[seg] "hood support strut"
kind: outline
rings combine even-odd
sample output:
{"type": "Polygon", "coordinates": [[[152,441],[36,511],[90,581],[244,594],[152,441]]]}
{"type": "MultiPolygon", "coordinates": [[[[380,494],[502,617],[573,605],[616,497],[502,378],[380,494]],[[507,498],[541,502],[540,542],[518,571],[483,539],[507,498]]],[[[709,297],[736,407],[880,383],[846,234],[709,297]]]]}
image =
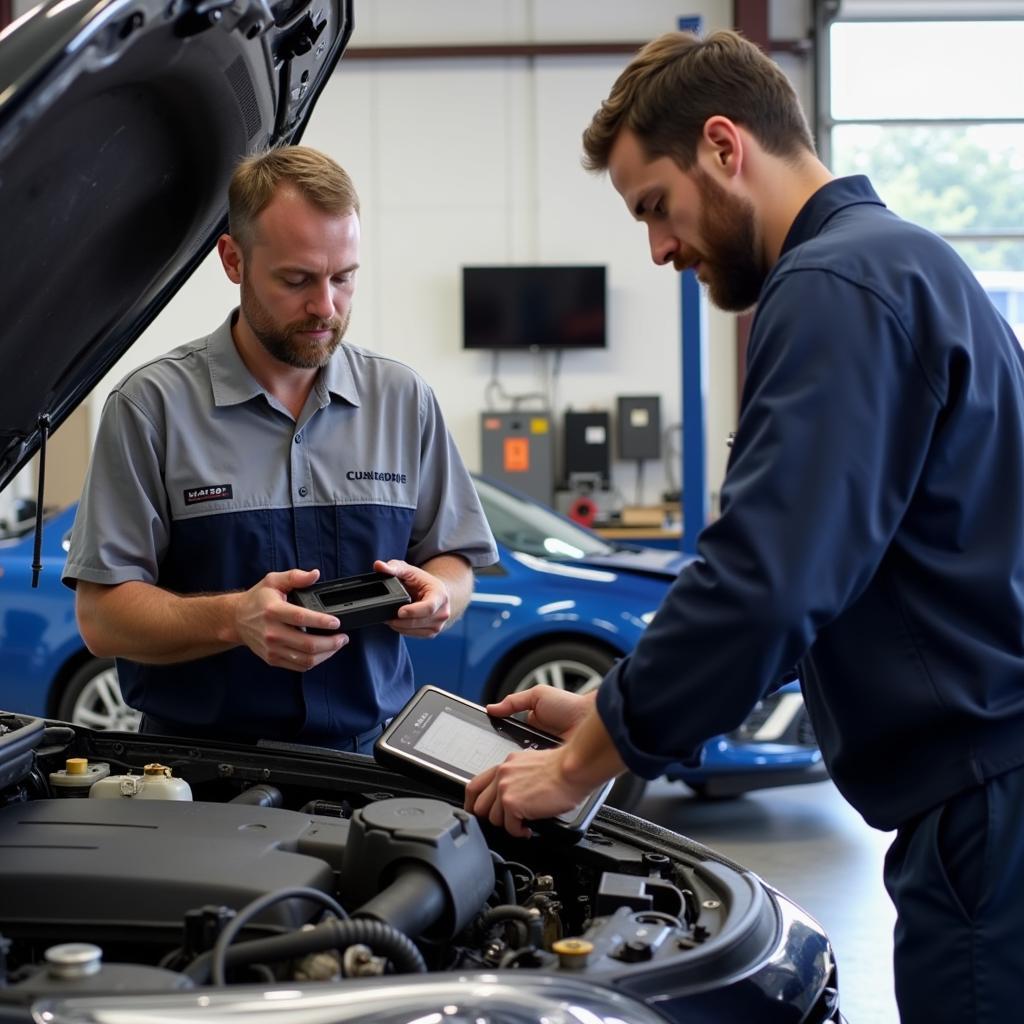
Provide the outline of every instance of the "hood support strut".
{"type": "Polygon", "coordinates": [[[37,421],[40,437],[38,476],[32,571],[32,588],[37,588],[40,574],[42,569],[41,554],[45,473],[46,448],[50,425],[50,414],[44,413],[37,421]]]}

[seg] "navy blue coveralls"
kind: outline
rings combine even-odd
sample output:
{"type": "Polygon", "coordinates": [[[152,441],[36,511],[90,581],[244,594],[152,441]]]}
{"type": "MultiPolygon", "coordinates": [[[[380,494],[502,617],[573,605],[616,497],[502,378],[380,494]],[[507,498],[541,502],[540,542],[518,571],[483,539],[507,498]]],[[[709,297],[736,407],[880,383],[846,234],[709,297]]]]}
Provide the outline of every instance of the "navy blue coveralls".
{"type": "Polygon", "coordinates": [[[1024,362],[1019,344],[966,265],[942,240],[888,212],[863,176],[834,180],[815,193],[798,215],[761,293],[752,330],[740,419],[722,496],[722,514],[699,538],[699,559],[683,571],[632,656],[617,664],[599,692],[598,711],[630,769],[652,778],[675,758],[695,755],[703,739],[736,728],[753,705],[790,667],[799,663],[805,698],[826,761],[836,785],[872,826],[899,831],[886,860],[886,883],[898,911],[895,958],[897,997],[904,1024],[1020,1019],[1019,994],[1024,986],[1024,643],[1024,362]]]}

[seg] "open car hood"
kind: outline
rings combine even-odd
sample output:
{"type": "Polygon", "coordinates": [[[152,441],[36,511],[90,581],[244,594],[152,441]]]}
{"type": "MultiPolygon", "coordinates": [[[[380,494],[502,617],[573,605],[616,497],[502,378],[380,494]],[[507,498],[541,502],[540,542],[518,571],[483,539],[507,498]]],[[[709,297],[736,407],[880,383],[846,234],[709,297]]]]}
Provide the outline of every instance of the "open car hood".
{"type": "Polygon", "coordinates": [[[0,488],[38,449],[43,433],[57,428],[161,310],[207,254],[226,227],[227,185],[236,161],[247,154],[299,140],[319,94],[347,44],[353,27],[351,0],[49,0],[0,32],[0,278],[3,318],[0,328],[0,363],[8,371],[0,381],[0,488]]]}

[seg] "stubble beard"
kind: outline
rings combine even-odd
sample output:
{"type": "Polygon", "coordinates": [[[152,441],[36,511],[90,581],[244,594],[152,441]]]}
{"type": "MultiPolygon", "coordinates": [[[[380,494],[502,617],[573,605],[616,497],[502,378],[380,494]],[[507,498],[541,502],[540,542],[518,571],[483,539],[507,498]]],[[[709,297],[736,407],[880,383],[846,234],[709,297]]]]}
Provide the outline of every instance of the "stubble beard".
{"type": "Polygon", "coordinates": [[[282,326],[276,322],[257,296],[247,280],[243,280],[241,291],[241,310],[254,335],[268,353],[275,359],[291,367],[303,369],[319,369],[327,364],[342,341],[348,328],[352,311],[347,312],[344,318],[335,317],[325,320],[314,318],[282,326]],[[331,331],[331,337],[325,341],[319,341],[301,336],[304,331],[331,331]]]}

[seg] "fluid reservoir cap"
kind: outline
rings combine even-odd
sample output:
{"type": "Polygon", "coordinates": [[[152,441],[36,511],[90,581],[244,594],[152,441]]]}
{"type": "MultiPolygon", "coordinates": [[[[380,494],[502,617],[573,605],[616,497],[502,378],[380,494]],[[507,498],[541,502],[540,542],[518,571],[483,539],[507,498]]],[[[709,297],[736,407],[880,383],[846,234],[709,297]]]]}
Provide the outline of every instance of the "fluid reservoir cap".
{"type": "Polygon", "coordinates": [[[109,775],[109,764],[102,762],[91,763],[85,758],[68,758],[66,762],[66,767],[49,774],[49,781],[60,796],[84,796],[88,794],[93,784],[109,775]]]}
{"type": "Polygon", "coordinates": [[[592,943],[584,939],[568,938],[556,941],[551,947],[553,952],[558,955],[561,967],[569,969],[578,969],[586,966],[588,959],[594,948],[592,943]]]}
{"type": "Polygon", "coordinates": [[[44,952],[50,975],[55,978],[66,979],[76,979],[99,973],[102,963],[102,951],[99,946],[89,943],[66,943],[50,947],[44,952]]]}
{"type": "Polygon", "coordinates": [[[170,778],[172,773],[170,768],[158,763],[151,763],[144,766],[144,776],[160,776],[170,778]]]}

